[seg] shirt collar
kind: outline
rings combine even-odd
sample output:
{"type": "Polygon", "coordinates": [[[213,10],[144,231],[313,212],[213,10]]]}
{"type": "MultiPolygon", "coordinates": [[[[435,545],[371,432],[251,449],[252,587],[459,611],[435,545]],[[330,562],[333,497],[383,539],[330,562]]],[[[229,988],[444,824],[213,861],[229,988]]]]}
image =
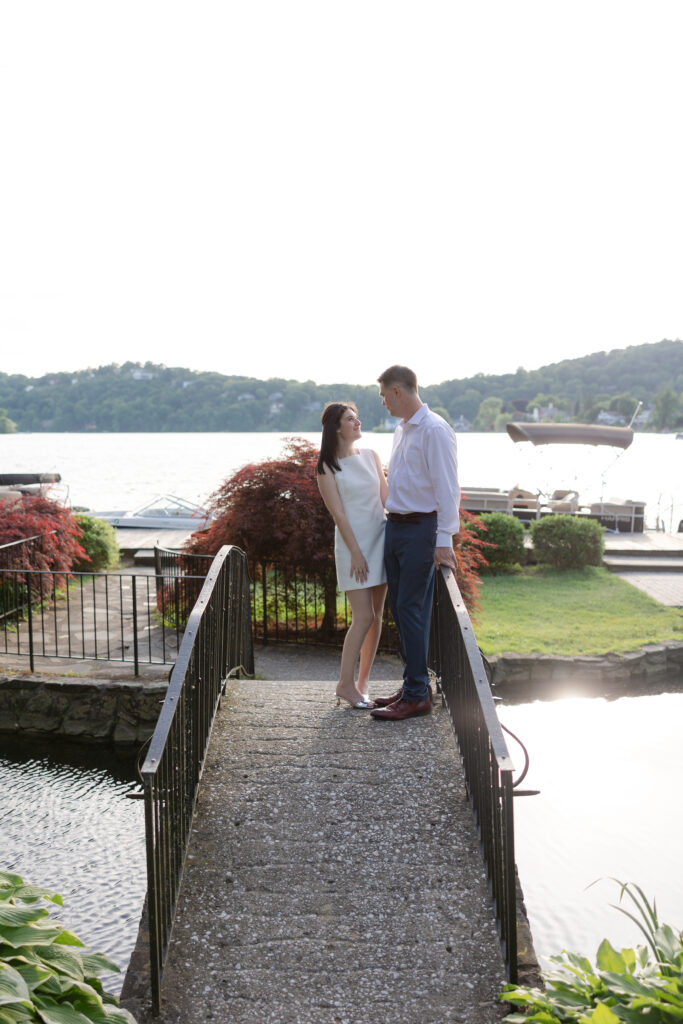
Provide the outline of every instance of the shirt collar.
{"type": "Polygon", "coordinates": [[[403,424],[404,427],[407,426],[419,425],[429,412],[429,408],[427,404],[423,403],[418,410],[414,413],[412,417],[403,424]]]}

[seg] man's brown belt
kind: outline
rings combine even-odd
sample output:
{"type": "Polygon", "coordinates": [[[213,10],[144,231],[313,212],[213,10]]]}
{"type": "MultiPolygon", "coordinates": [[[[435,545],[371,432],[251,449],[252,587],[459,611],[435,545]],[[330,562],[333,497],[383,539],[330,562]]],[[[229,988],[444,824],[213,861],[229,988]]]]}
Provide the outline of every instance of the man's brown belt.
{"type": "Polygon", "coordinates": [[[437,511],[433,511],[429,512],[412,512],[404,514],[393,512],[387,512],[387,518],[393,522],[418,523],[423,519],[433,517],[437,515],[437,511]]]}

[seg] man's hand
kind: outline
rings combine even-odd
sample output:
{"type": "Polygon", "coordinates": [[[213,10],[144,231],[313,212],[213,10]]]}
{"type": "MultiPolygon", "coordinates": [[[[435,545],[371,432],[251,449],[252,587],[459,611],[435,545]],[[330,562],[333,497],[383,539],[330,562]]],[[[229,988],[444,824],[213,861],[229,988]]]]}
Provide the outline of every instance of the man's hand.
{"type": "Polygon", "coordinates": [[[435,567],[437,568],[441,565],[449,566],[454,572],[457,567],[454,549],[451,546],[435,547],[434,559],[435,567]]]}

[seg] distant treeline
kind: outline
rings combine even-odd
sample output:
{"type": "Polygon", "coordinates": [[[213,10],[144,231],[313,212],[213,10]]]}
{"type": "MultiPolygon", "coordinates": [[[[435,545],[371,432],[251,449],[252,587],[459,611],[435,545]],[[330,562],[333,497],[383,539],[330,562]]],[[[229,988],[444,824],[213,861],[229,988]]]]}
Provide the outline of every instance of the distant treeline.
{"type": "MultiPolygon", "coordinates": [[[[28,431],[85,432],[253,431],[314,431],[319,429],[321,409],[326,401],[337,399],[356,401],[365,431],[384,426],[386,414],[378,399],[376,386],[343,383],[328,385],[273,378],[267,380],[131,362],[68,373],[55,373],[36,378],[0,373],[0,428],[28,431]]],[[[662,341],[559,362],[531,371],[520,368],[514,374],[478,375],[420,389],[422,398],[462,429],[469,423],[477,430],[503,429],[506,420],[522,416],[535,406],[545,409],[548,416],[594,423],[601,411],[630,418],[639,400],[652,412],[644,429],[665,430],[683,426],[683,341],[662,341]]]]}

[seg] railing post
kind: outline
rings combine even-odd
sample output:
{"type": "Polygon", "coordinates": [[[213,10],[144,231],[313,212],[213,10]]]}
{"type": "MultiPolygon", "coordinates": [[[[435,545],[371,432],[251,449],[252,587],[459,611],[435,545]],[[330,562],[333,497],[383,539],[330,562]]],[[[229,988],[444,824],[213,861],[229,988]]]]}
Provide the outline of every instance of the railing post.
{"type": "Polygon", "coordinates": [[[27,584],[28,619],[28,631],[30,669],[31,673],[35,672],[34,655],[33,626],[32,604],[31,597],[31,582],[29,577],[27,584]]]}
{"type": "Polygon", "coordinates": [[[132,574],[132,594],[133,616],[133,637],[134,659],[134,673],[137,678],[139,675],[139,656],[138,641],[137,618],[137,604],[136,581],[136,576],[132,574]]]}

